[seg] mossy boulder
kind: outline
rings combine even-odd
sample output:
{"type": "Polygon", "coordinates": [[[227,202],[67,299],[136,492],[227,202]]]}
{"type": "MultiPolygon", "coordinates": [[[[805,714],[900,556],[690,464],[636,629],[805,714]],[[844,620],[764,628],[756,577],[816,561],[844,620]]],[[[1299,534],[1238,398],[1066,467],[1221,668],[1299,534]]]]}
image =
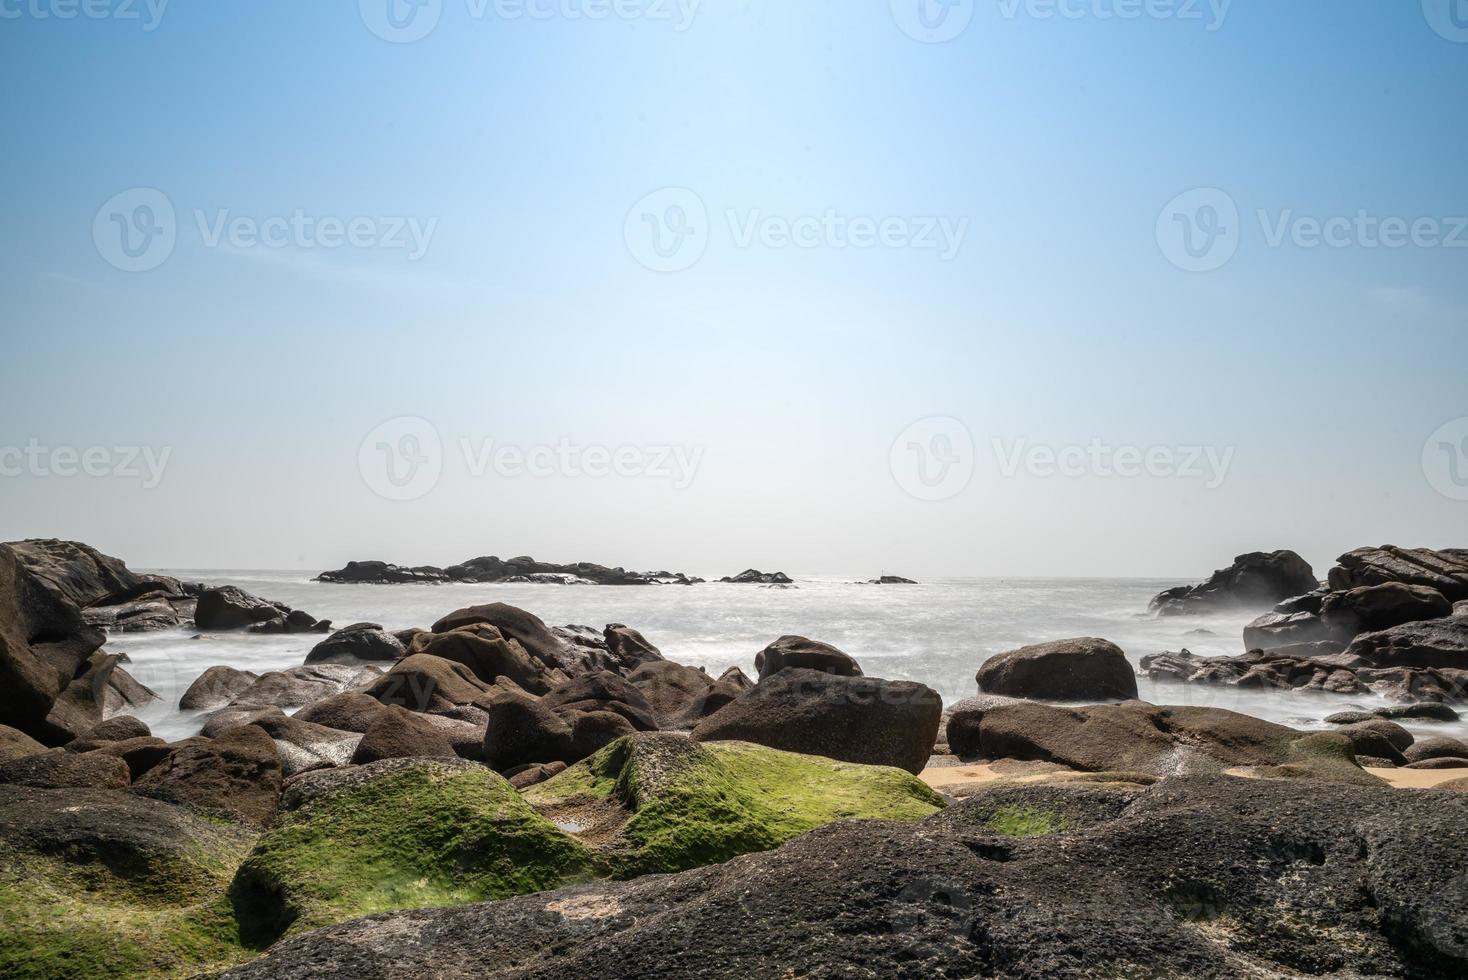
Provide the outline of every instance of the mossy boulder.
{"type": "Polygon", "coordinates": [[[221,969],[253,954],[242,947],[226,892],[237,865],[249,851],[255,836],[242,828],[205,819],[182,807],[115,790],[63,790],[0,786],[0,977],[34,980],[193,976],[205,969],[221,969]]]}
{"type": "Polygon", "coordinates": [[[846,763],[739,742],[696,742],[675,733],[641,733],[619,739],[591,757],[525,792],[525,798],[538,810],[597,849],[597,864],[602,873],[618,878],[689,869],[772,848],[813,828],[844,819],[919,820],[941,810],[944,801],[917,778],[899,769],[846,763]]]}
{"type": "Polygon", "coordinates": [[[237,874],[230,893],[244,934],[249,941],[267,943],[288,932],[292,934],[364,915],[401,909],[471,903],[548,889],[588,876],[589,856],[582,845],[535,812],[505,779],[479,764],[451,760],[396,759],[306,775],[286,793],[278,827],[262,837],[237,874]]]}

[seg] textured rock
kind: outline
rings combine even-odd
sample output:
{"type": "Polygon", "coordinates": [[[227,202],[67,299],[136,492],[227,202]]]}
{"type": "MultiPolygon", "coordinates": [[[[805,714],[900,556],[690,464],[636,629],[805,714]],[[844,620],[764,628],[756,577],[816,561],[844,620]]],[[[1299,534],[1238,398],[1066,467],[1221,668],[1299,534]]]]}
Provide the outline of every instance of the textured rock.
{"type": "Polygon", "coordinates": [[[556,682],[559,675],[542,660],[532,657],[518,641],[506,638],[499,628],[487,623],[476,623],[459,626],[447,631],[421,634],[414,640],[411,652],[415,655],[424,654],[463,664],[479,679],[487,684],[492,684],[502,677],[507,677],[520,688],[536,694],[545,694],[556,682]]]}
{"type": "Polygon", "coordinates": [[[259,678],[255,673],[241,670],[225,665],[217,665],[209,668],[192,683],[181,698],[179,704],[180,709],[190,711],[211,710],[226,705],[252,686],[259,678]]]}
{"type": "Polygon", "coordinates": [[[652,712],[658,727],[664,730],[689,730],[701,720],[737,698],[747,689],[729,681],[716,681],[699,669],[668,661],[654,661],[643,664],[628,674],[627,679],[644,697],[652,712]]]}
{"type": "Polygon", "coordinates": [[[798,636],[788,635],[776,640],[755,656],[755,666],[760,680],[783,669],[790,668],[810,669],[841,676],[862,676],[862,671],[856,660],[832,645],[798,636]]]}
{"type": "Polygon", "coordinates": [[[274,742],[268,734],[252,725],[233,730],[213,739],[199,741],[178,749],[166,760],[143,775],[133,786],[134,791],[153,798],[226,814],[247,824],[262,827],[270,823],[275,814],[282,783],[282,768],[274,742]]]}
{"type": "Polygon", "coordinates": [[[306,664],[321,663],[394,662],[404,656],[406,651],[401,642],[393,635],[384,631],[380,625],[371,623],[358,623],[344,627],[317,644],[306,656],[306,664]]]}
{"type": "Polygon", "coordinates": [[[400,661],[386,674],[372,684],[365,693],[382,703],[402,706],[420,712],[446,710],[461,705],[488,701],[496,690],[478,678],[469,667],[434,656],[418,654],[411,655],[400,661]]]}
{"type": "Polygon", "coordinates": [[[1343,662],[1355,665],[1374,667],[1445,668],[1468,670],[1468,618],[1446,617],[1440,619],[1408,623],[1380,631],[1361,634],[1354,639],[1343,654],[1343,662]]]}
{"type": "Polygon", "coordinates": [[[1452,602],[1468,599],[1468,550],[1460,549],[1407,549],[1387,546],[1360,548],[1341,556],[1336,567],[1329,572],[1328,579],[1331,590],[1343,591],[1359,587],[1391,583],[1425,586],[1439,592],[1452,602]]]}
{"type": "Polygon", "coordinates": [[[1383,630],[1406,623],[1447,617],[1452,614],[1452,604],[1437,590],[1428,586],[1391,582],[1332,593],[1324,599],[1320,617],[1325,626],[1338,636],[1351,637],[1363,632],[1383,630]]]}
{"type": "Polygon", "coordinates": [[[1316,590],[1318,583],[1309,564],[1293,551],[1282,550],[1270,553],[1257,552],[1239,556],[1230,567],[1215,572],[1206,582],[1196,586],[1181,586],[1167,590],[1155,597],[1148,608],[1165,615],[1196,613],[1231,607],[1269,607],[1278,602],[1316,590]]]}
{"type": "Polygon", "coordinates": [[[1136,698],[1138,691],[1135,673],[1122,650],[1114,644],[1099,638],[1077,638],[1032,645],[990,657],[975,676],[981,691],[1004,696],[1063,701],[1092,701],[1136,698]]]}
{"type": "Polygon", "coordinates": [[[351,761],[356,765],[397,758],[456,758],[454,747],[447,734],[424,716],[397,706],[388,706],[371,724],[357,746],[351,761]]]}
{"type": "Polygon", "coordinates": [[[126,763],[119,758],[91,753],[74,753],[59,749],[53,749],[37,755],[28,755],[0,764],[0,783],[43,788],[126,788],[131,780],[131,773],[126,763]]]}
{"type": "Polygon", "coordinates": [[[22,732],[8,726],[0,725],[0,763],[46,751],[46,746],[22,732]]]}

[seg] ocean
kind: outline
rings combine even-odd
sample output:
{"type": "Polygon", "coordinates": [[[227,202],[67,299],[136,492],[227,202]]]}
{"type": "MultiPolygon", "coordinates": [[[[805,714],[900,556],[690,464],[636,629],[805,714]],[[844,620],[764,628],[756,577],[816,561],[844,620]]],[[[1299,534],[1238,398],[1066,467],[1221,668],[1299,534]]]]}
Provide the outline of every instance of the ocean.
{"type": "MultiPolygon", "coordinates": [[[[797,589],[724,584],[634,587],[531,585],[336,585],[311,582],[309,572],[166,570],[182,580],[234,585],[342,626],[366,620],[391,629],[428,626],[448,612],[468,605],[499,601],[528,609],[550,625],[621,623],[638,629],[669,658],[716,674],[737,665],[753,678],[755,653],[783,634],[798,634],[831,643],[857,659],[867,675],[921,681],[937,690],[947,704],[978,693],[973,675],[988,656],[1027,644],[1076,636],[1099,636],[1118,644],[1136,665],[1144,655],[1186,649],[1203,656],[1242,654],[1242,627],[1256,614],[1239,612],[1197,617],[1157,618],[1146,613],[1147,600],[1177,579],[950,578],[925,580],[917,585],[869,585],[834,577],[799,579],[797,589]]],[[[181,694],[206,668],[220,664],[260,672],[300,665],[320,634],[277,636],[181,631],[112,635],[106,649],[131,657],[127,670],[162,697],[139,714],[161,738],[176,739],[197,733],[204,720],[176,708],[181,694]]],[[[1342,710],[1388,704],[1380,698],[1151,682],[1139,677],[1140,698],[1156,703],[1203,705],[1230,709],[1303,729],[1328,729],[1323,717],[1342,710]]],[[[1468,721],[1450,724],[1406,723],[1414,733],[1468,736],[1468,721]]]]}

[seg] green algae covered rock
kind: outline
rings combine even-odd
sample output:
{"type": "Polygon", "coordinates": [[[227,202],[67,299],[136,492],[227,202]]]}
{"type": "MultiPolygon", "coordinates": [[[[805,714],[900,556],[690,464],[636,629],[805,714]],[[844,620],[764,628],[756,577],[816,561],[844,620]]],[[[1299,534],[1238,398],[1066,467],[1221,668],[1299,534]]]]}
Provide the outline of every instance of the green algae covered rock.
{"type": "Polygon", "coordinates": [[[505,779],[482,765],[453,760],[392,760],[308,775],[286,792],[278,827],[262,837],[239,870],[230,892],[245,939],[263,945],[281,936],[383,911],[478,902],[553,888],[588,876],[589,855],[580,843],[537,814],[505,779]]]}
{"type": "Polygon", "coordinates": [[[226,892],[236,867],[249,851],[255,836],[245,829],[201,818],[185,808],[112,789],[44,789],[0,785],[0,977],[30,980],[62,978],[187,977],[208,969],[222,969],[253,954],[242,947],[226,892]]]}
{"type": "Polygon", "coordinates": [[[688,869],[775,847],[800,834],[835,821],[851,819],[916,821],[942,809],[944,801],[916,777],[895,768],[857,765],[740,742],[695,742],[674,733],[642,733],[620,739],[591,757],[525,792],[526,799],[545,815],[595,849],[600,873],[618,878],[688,869]]]}

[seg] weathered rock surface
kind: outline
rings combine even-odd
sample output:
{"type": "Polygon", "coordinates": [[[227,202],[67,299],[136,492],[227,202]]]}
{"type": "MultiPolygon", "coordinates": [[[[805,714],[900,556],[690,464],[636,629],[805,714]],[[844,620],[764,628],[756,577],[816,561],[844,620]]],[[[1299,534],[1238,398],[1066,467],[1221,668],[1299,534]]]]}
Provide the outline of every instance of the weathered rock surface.
{"type": "Polygon", "coordinates": [[[500,629],[489,622],[461,625],[447,630],[421,634],[414,639],[411,651],[413,655],[428,655],[464,665],[480,680],[487,684],[493,684],[503,676],[521,688],[536,694],[544,694],[565,677],[564,673],[531,655],[518,640],[507,638],[500,629]]]}
{"type": "Polygon", "coordinates": [[[273,739],[257,727],[245,725],[213,739],[200,739],[175,751],[164,761],[146,773],[133,784],[134,791],[156,799],[192,806],[226,815],[252,826],[268,826],[275,814],[282,785],[282,767],[273,739]]]}
{"type": "Polygon", "coordinates": [[[789,668],[763,679],[755,687],[698,724],[691,735],[698,741],[746,741],[783,750],[818,755],[847,762],[892,766],[916,773],[923,769],[934,745],[942,714],[941,698],[933,690],[915,682],[839,676],[811,670],[789,668]]]}
{"type": "Polygon", "coordinates": [[[13,759],[36,754],[46,751],[46,746],[23,732],[5,725],[0,725],[0,763],[7,762],[13,759]]]}
{"type": "Polygon", "coordinates": [[[1468,618],[1447,617],[1439,619],[1407,623],[1384,630],[1359,635],[1349,644],[1342,657],[1342,661],[1354,665],[1374,667],[1443,668],[1468,671],[1468,618]]]}
{"type": "Polygon", "coordinates": [[[1393,583],[1422,586],[1436,590],[1452,602],[1468,599],[1468,549],[1407,549],[1387,546],[1360,548],[1339,557],[1338,564],[1328,574],[1329,587],[1335,591],[1343,591],[1365,586],[1393,583]]]}
{"type": "Polygon", "coordinates": [[[1318,584],[1311,566],[1293,551],[1283,550],[1270,553],[1256,552],[1239,556],[1228,568],[1216,571],[1206,582],[1195,586],[1180,586],[1162,592],[1151,600],[1149,609],[1164,615],[1187,614],[1239,606],[1266,608],[1286,599],[1314,591],[1318,584]]]}
{"type": "Polygon", "coordinates": [[[627,679],[645,698],[660,729],[672,731],[691,729],[701,720],[739,697],[748,688],[731,681],[715,680],[699,669],[669,661],[659,660],[642,664],[628,674],[627,679]]]}
{"type": "Polygon", "coordinates": [[[444,730],[430,722],[428,717],[397,706],[387,706],[383,712],[372,722],[358,744],[351,760],[355,765],[399,758],[457,758],[452,741],[444,730]]]}
{"type": "Polygon", "coordinates": [[[1442,593],[1428,586],[1390,582],[1331,593],[1323,601],[1320,617],[1325,626],[1339,636],[1352,637],[1363,632],[1377,631],[1411,622],[1443,618],[1452,615],[1452,605],[1442,593]]]}
{"type": "Polygon", "coordinates": [[[119,758],[95,753],[74,753],[59,749],[52,749],[36,755],[27,755],[0,764],[0,783],[43,788],[126,788],[131,781],[131,773],[126,763],[119,758]]]}
{"type": "Polygon", "coordinates": [[[441,711],[468,704],[487,703],[494,695],[497,689],[479,679],[468,666],[426,654],[415,654],[400,660],[389,672],[376,680],[363,692],[381,703],[397,705],[419,712],[441,711]]]}
{"type": "Polygon", "coordinates": [[[1294,656],[1287,650],[1253,652],[1237,657],[1202,657],[1186,651],[1142,657],[1141,672],[1153,680],[1352,695],[1372,692],[1401,701],[1458,701],[1468,698],[1468,672],[1408,667],[1376,668],[1342,665],[1343,656],[1326,653],[1310,656],[1294,656]]]}
{"type": "Polygon", "coordinates": [[[233,980],[290,980],[432,975],[439,980],[501,975],[525,978],[687,976],[740,978],[773,976],[872,977],[982,976],[1003,978],[1182,977],[1223,980],[1246,976],[1334,975],[1445,978],[1468,972],[1468,888],[1459,859],[1468,849],[1468,799],[1451,793],[1405,793],[1384,788],[1242,780],[1216,776],[1167,779],[1148,790],[1105,796],[1094,787],[1003,787],[972,797],[920,823],[848,822],[822,827],[771,851],[680,874],[584,885],[487,904],[380,915],[300,937],[228,975],[233,980]]]}
{"type": "Polygon", "coordinates": [[[252,686],[260,678],[254,672],[240,670],[226,665],[217,665],[209,668],[192,683],[182,696],[179,703],[180,709],[194,711],[215,709],[228,704],[252,686]]]}
{"type": "Polygon", "coordinates": [[[1137,696],[1136,674],[1120,648],[1106,640],[1095,638],[1075,638],[1028,646],[991,657],[981,667],[975,677],[983,693],[1014,697],[1062,701],[1081,701],[1131,699],[1137,696]]]}
{"type": "Polygon", "coordinates": [[[862,676],[862,670],[856,660],[832,645],[795,635],[786,635],[774,641],[756,655],[755,666],[761,680],[781,670],[788,668],[810,669],[841,676],[862,676]]]}
{"type": "Polygon", "coordinates": [[[230,631],[247,629],[252,632],[269,633],[295,633],[328,632],[331,627],[330,621],[319,621],[303,611],[295,610],[284,604],[255,596],[235,586],[221,586],[202,590],[198,595],[194,613],[194,621],[197,628],[206,631],[230,631]]]}
{"type": "Polygon", "coordinates": [[[377,683],[384,675],[379,668],[369,665],[335,664],[323,663],[290,668],[263,674],[229,703],[233,707],[261,707],[272,706],[284,709],[298,708],[334,694],[349,690],[358,690],[377,683]]]}
{"type": "Polygon", "coordinates": [[[358,623],[344,627],[317,644],[308,654],[305,662],[309,664],[325,662],[344,663],[371,662],[395,662],[406,654],[403,644],[393,635],[383,630],[378,623],[358,623]]]}

